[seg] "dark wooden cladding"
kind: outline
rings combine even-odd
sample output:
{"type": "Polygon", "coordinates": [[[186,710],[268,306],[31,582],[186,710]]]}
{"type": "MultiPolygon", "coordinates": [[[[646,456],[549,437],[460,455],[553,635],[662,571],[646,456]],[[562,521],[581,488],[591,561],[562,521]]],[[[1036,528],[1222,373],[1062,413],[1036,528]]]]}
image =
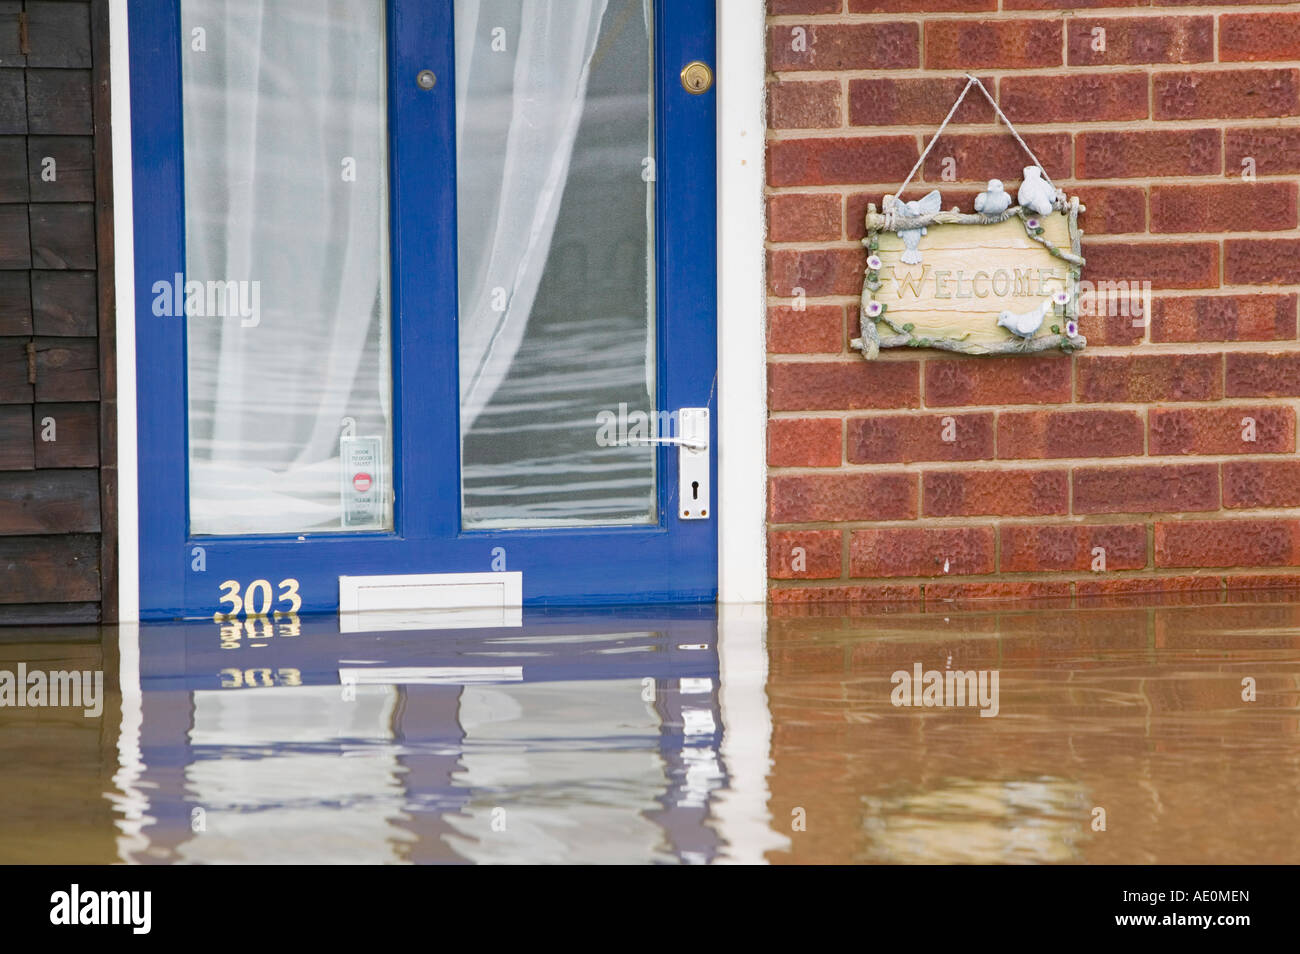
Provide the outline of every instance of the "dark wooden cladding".
{"type": "Polygon", "coordinates": [[[0,604],[29,604],[98,601],[100,597],[99,552],[100,542],[97,534],[65,534],[59,535],[12,537],[0,536],[0,577],[5,583],[0,589],[0,604]]]}
{"type": "Polygon", "coordinates": [[[108,0],[0,0],[0,626],[74,623],[116,618],[116,560],[115,357],[108,51],[108,0]]]}
{"type": "Polygon", "coordinates": [[[36,404],[33,418],[33,454],[36,468],[94,468],[100,465],[99,444],[99,404],[82,403],[36,404]]]}
{"type": "Polygon", "coordinates": [[[75,532],[96,533],[100,530],[98,474],[90,470],[40,470],[28,472],[0,472],[0,535],[20,535],[75,532]]]}

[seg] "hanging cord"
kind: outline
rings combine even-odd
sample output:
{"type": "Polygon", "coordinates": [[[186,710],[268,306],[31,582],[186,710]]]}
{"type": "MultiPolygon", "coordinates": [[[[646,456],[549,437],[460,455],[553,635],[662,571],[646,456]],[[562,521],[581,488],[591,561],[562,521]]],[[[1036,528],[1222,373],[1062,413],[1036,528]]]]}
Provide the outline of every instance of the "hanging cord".
{"type": "Polygon", "coordinates": [[[901,196],[918,170],[920,169],[929,153],[942,134],[972,86],[977,86],[993,107],[997,115],[1007,127],[1015,139],[1042,172],[1043,178],[1055,192],[1056,188],[1042,164],[1002,111],[993,97],[975,75],[967,74],[968,81],[947,115],[898,190],[895,194],[893,203],[887,213],[892,213],[894,207],[901,204],[901,196]]]}

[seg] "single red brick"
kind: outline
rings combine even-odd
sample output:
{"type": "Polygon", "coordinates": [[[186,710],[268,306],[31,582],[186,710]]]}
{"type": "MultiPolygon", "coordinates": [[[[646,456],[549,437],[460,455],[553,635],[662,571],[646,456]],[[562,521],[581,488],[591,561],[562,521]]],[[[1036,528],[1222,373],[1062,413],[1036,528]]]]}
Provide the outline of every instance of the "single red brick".
{"type": "Polygon", "coordinates": [[[1261,520],[1229,520],[1160,522],[1155,524],[1156,567],[1211,567],[1292,566],[1300,564],[1300,521],[1292,520],[1265,519],[1261,520]]]}
{"type": "Polygon", "coordinates": [[[1079,133],[1075,136],[1076,176],[1080,179],[1101,179],[1161,176],[1215,175],[1221,171],[1221,135],[1219,129],[1181,130],[1092,131],[1079,133]]]}
{"type": "Polygon", "coordinates": [[[841,184],[860,184],[869,182],[898,183],[904,179],[919,155],[916,139],[912,136],[878,136],[850,138],[778,140],[768,143],[768,182],[772,187],[841,184]]]}
{"type": "Polygon", "coordinates": [[[804,250],[779,249],[769,251],[767,256],[769,288],[772,294],[782,297],[799,297],[801,288],[803,296],[818,297],[834,295],[848,296],[861,294],[866,255],[864,249],[851,247],[804,250]]]}
{"type": "Polygon", "coordinates": [[[1217,400],[1223,396],[1220,359],[1217,354],[1180,354],[1150,355],[1080,355],[1077,359],[1077,400],[1082,403],[1115,403],[1126,402],[1145,403],[1217,400]]]}
{"type": "Polygon", "coordinates": [[[1134,283],[1149,282],[1156,288],[1210,288],[1219,286],[1219,250],[1216,242],[1179,242],[1166,240],[1146,243],[1130,242],[1101,244],[1084,240],[1083,252],[1088,264],[1088,278],[1090,282],[1118,281],[1134,283]]]}
{"type": "Polygon", "coordinates": [[[1227,223],[1232,223],[1231,228],[1242,231],[1269,231],[1295,229],[1297,222],[1297,185],[1293,182],[1256,182],[1224,185],[1174,186],[1152,185],[1150,195],[1152,232],[1221,232],[1227,223]]]}
{"type": "Polygon", "coordinates": [[[1060,469],[1029,471],[999,470],[925,472],[922,478],[923,515],[936,517],[989,515],[1020,516],[1068,513],[1069,483],[1067,471],[1060,469]]]}
{"type": "Polygon", "coordinates": [[[881,408],[919,407],[919,367],[914,361],[867,361],[857,358],[847,361],[807,363],[784,362],[768,364],[768,404],[770,410],[855,410],[881,408]]]}
{"type": "Polygon", "coordinates": [[[1147,563],[1147,535],[1145,526],[1138,524],[1075,525],[1053,526],[1018,525],[1002,525],[1000,533],[1000,572],[1014,572],[1090,570],[1098,556],[1093,551],[1097,548],[1104,550],[1106,571],[1144,568],[1147,563]]]}
{"type": "Polygon", "coordinates": [[[1010,10],[1041,10],[1064,9],[1072,10],[1107,7],[1148,6],[1153,0],[1003,0],[1003,9],[1010,10]]]}
{"type": "Polygon", "coordinates": [[[788,15],[837,13],[842,10],[843,0],[768,0],[768,14],[772,16],[788,15]]]}
{"type": "Polygon", "coordinates": [[[1143,315],[1141,303],[1137,296],[1129,296],[1111,301],[1108,296],[1093,297],[1080,295],[1079,332],[1091,346],[1139,344],[1143,339],[1146,319],[1143,315]],[[1098,308],[1091,303],[1095,301],[1109,301],[1108,305],[1098,308]]]}
{"type": "Polygon", "coordinates": [[[989,11],[997,9],[998,0],[849,0],[849,13],[904,13],[927,12],[970,12],[989,11]]]}
{"type": "Polygon", "coordinates": [[[1291,407],[1267,406],[1235,406],[1202,408],[1154,408],[1149,413],[1149,453],[1153,455],[1292,453],[1295,449],[1295,412],[1291,407]],[[1246,440],[1253,430],[1254,441],[1246,440]]]}
{"type": "Polygon", "coordinates": [[[1243,117],[1275,118],[1300,114],[1300,69],[1240,69],[1215,71],[1154,74],[1152,90],[1153,119],[1162,120],[1243,117]]]}
{"type": "Polygon", "coordinates": [[[1289,459],[1274,461],[1230,461],[1223,464],[1223,495],[1225,508],[1300,507],[1300,460],[1289,459]]]}
{"type": "Polygon", "coordinates": [[[925,26],[925,66],[927,70],[1046,67],[1062,65],[1062,28],[1059,21],[1043,19],[1029,20],[929,20],[925,26]]]}
{"type": "MultiPolygon", "coordinates": [[[[965,77],[908,79],[888,78],[852,79],[849,83],[849,124],[857,126],[898,125],[936,125],[946,117],[953,103],[967,83],[965,77]]],[[[951,121],[961,123],[984,123],[993,121],[994,113],[990,104],[982,95],[968,94],[951,121]]],[[[985,84],[991,89],[992,79],[984,78],[985,84]]]]}
{"type": "Polygon", "coordinates": [[[768,69],[774,72],[809,70],[833,71],[894,69],[919,67],[919,28],[916,22],[882,22],[859,24],[838,24],[774,25],[769,28],[769,50],[768,69]]]}
{"type": "Polygon", "coordinates": [[[1129,64],[1206,62],[1214,60],[1214,22],[1212,16],[1144,17],[1117,18],[1077,17],[1067,21],[1067,58],[1070,66],[1108,66],[1129,64]],[[1104,47],[1099,50],[1095,48],[1104,37],[1104,47]],[[1105,32],[1101,35],[1094,33],[1099,29],[1105,32]]]}
{"type": "Polygon", "coordinates": [[[1012,122],[1041,123],[1123,121],[1149,118],[1148,79],[1146,73],[1071,74],[1058,76],[1007,76],[1000,81],[999,98],[1003,111],[1012,122]]]}
{"type": "Polygon", "coordinates": [[[917,480],[914,474],[837,473],[777,475],[769,480],[769,519],[772,524],[864,520],[897,520],[914,519],[917,515],[917,480]]]}
{"type": "Polygon", "coordinates": [[[1073,471],[1073,507],[1076,514],[1212,511],[1219,509],[1219,477],[1217,464],[1205,464],[1078,468],[1073,471]]]}
{"type": "Polygon", "coordinates": [[[769,240],[775,242],[835,241],[841,238],[842,226],[841,197],[834,194],[783,194],[768,196],[767,205],[769,240]]]}
{"type": "Polygon", "coordinates": [[[821,129],[841,126],[841,109],[840,105],[841,87],[837,80],[805,82],[779,81],[769,83],[767,96],[769,123],[770,128],[821,129]]]}
{"type": "Polygon", "coordinates": [[[1151,334],[1152,342],[1283,340],[1297,338],[1297,296],[1293,294],[1256,294],[1223,296],[1193,296],[1157,299],[1154,303],[1151,334]]]}
{"type": "Polygon", "coordinates": [[[970,405],[1066,403],[1070,400],[1071,361],[1057,356],[1015,356],[990,361],[982,358],[931,359],[925,361],[925,404],[930,407],[970,405]]]}
{"type": "Polygon", "coordinates": [[[1086,210],[1083,217],[1089,234],[1113,234],[1141,232],[1146,231],[1146,191],[1140,187],[1120,186],[1089,186],[1086,191],[1086,210]]]}
{"type": "Polygon", "coordinates": [[[1144,428],[1141,416],[1136,410],[1088,410],[1068,411],[1045,410],[1020,412],[1002,411],[997,416],[997,452],[1000,459],[1027,459],[1091,458],[1140,455],[1144,453],[1144,428]]]}
{"type": "Polygon", "coordinates": [[[847,459],[852,463],[912,462],[926,460],[948,461],[988,459],[993,457],[993,413],[982,413],[951,415],[880,415],[849,420],[847,434],[847,459]],[[950,434],[952,441],[943,439],[950,434]]]}
{"type": "Polygon", "coordinates": [[[1300,13],[1284,13],[1270,12],[1259,14],[1225,14],[1220,17],[1219,56],[1220,61],[1300,60],[1300,13]]]}
{"type": "Polygon", "coordinates": [[[767,429],[768,449],[768,465],[774,467],[805,467],[839,466],[842,462],[841,420],[837,418],[780,419],[769,420],[767,429]]]}
{"type": "Polygon", "coordinates": [[[842,532],[838,530],[769,531],[767,564],[769,577],[773,579],[839,579],[842,575],[842,532]]]}
{"type": "Polygon", "coordinates": [[[993,529],[989,527],[957,528],[910,528],[855,530],[850,535],[850,576],[862,578],[901,577],[930,577],[992,573],[995,563],[995,542],[993,529]]]}
{"type": "Polygon", "coordinates": [[[806,304],[802,311],[792,306],[771,306],[768,310],[767,333],[767,349],[769,353],[841,353],[845,342],[844,306],[806,304]]]}
{"type": "MultiPolygon", "coordinates": [[[[1126,577],[1093,577],[1077,581],[1075,585],[1076,595],[1081,599],[1090,601],[1079,605],[1102,605],[1095,602],[1103,598],[1113,598],[1119,596],[1145,596],[1155,594],[1201,594],[1213,596],[1215,602],[1222,587],[1218,576],[1178,576],[1126,577]]],[[[1145,599],[1142,605],[1149,605],[1145,599]]]]}
{"type": "MultiPolygon", "coordinates": [[[[921,598],[921,584],[895,584],[877,585],[797,587],[791,586],[772,587],[769,591],[769,599],[776,608],[787,606],[801,607],[810,604],[849,604],[874,601],[879,602],[919,602],[921,598]]],[[[837,616],[841,610],[835,609],[837,616]]]]}
{"type": "MultiPolygon", "coordinates": [[[[1009,169],[1020,170],[1031,163],[1021,147],[1009,133],[982,133],[960,134],[945,133],[939,144],[926,159],[923,169],[924,180],[933,183],[952,181],[951,175],[959,181],[986,181],[995,177],[1002,178],[1012,194],[1018,188],[1020,179],[1018,175],[1006,179],[1009,169]]],[[[1066,133],[1037,133],[1024,135],[1024,139],[1043,164],[1048,174],[1056,180],[1070,177],[1072,162],[1070,136],[1066,133]]],[[[929,142],[932,136],[927,135],[924,141],[929,142]]]]}
{"type": "Polygon", "coordinates": [[[1233,353],[1225,355],[1225,390],[1228,397],[1269,397],[1300,396],[1300,352],[1263,353],[1255,352],[1233,353]]]}
{"type": "Polygon", "coordinates": [[[975,582],[931,582],[923,585],[923,596],[926,601],[937,605],[945,603],[1008,600],[1020,601],[1029,600],[1068,600],[1071,595],[1071,583],[1067,580],[998,580],[975,582]]]}
{"type": "Polygon", "coordinates": [[[1241,176],[1245,173],[1252,175],[1274,175],[1300,172],[1300,126],[1284,127],[1259,127],[1228,129],[1225,133],[1226,163],[1226,175],[1233,177],[1241,176]]]}
{"type": "Polygon", "coordinates": [[[1225,277],[1228,284],[1293,284],[1300,278],[1300,239],[1225,239],[1225,277]]]}

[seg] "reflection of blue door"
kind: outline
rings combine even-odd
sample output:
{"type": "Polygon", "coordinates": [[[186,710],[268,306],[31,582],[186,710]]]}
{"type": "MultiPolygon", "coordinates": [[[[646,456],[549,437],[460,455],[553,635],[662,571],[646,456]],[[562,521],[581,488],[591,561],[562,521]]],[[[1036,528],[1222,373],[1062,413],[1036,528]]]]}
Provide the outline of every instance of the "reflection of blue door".
{"type": "Polygon", "coordinates": [[[141,612],[143,619],[336,610],[342,578],[503,572],[517,575],[526,604],[713,600],[717,584],[716,525],[709,476],[716,471],[715,198],[714,97],[706,67],[714,60],[713,10],[684,0],[571,0],[525,5],[509,0],[341,0],[261,4],[232,0],[130,0],[137,342],[141,612]]]}

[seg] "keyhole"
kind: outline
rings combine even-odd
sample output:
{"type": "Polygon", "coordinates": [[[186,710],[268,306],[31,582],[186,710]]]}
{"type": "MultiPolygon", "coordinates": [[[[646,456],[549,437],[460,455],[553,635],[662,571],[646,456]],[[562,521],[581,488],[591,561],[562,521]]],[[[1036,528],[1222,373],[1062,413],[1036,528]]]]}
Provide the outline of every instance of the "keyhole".
{"type": "Polygon", "coordinates": [[[699,481],[693,481],[691,487],[692,485],[692,498],[696,500],[698,499],[699,481]]]}

